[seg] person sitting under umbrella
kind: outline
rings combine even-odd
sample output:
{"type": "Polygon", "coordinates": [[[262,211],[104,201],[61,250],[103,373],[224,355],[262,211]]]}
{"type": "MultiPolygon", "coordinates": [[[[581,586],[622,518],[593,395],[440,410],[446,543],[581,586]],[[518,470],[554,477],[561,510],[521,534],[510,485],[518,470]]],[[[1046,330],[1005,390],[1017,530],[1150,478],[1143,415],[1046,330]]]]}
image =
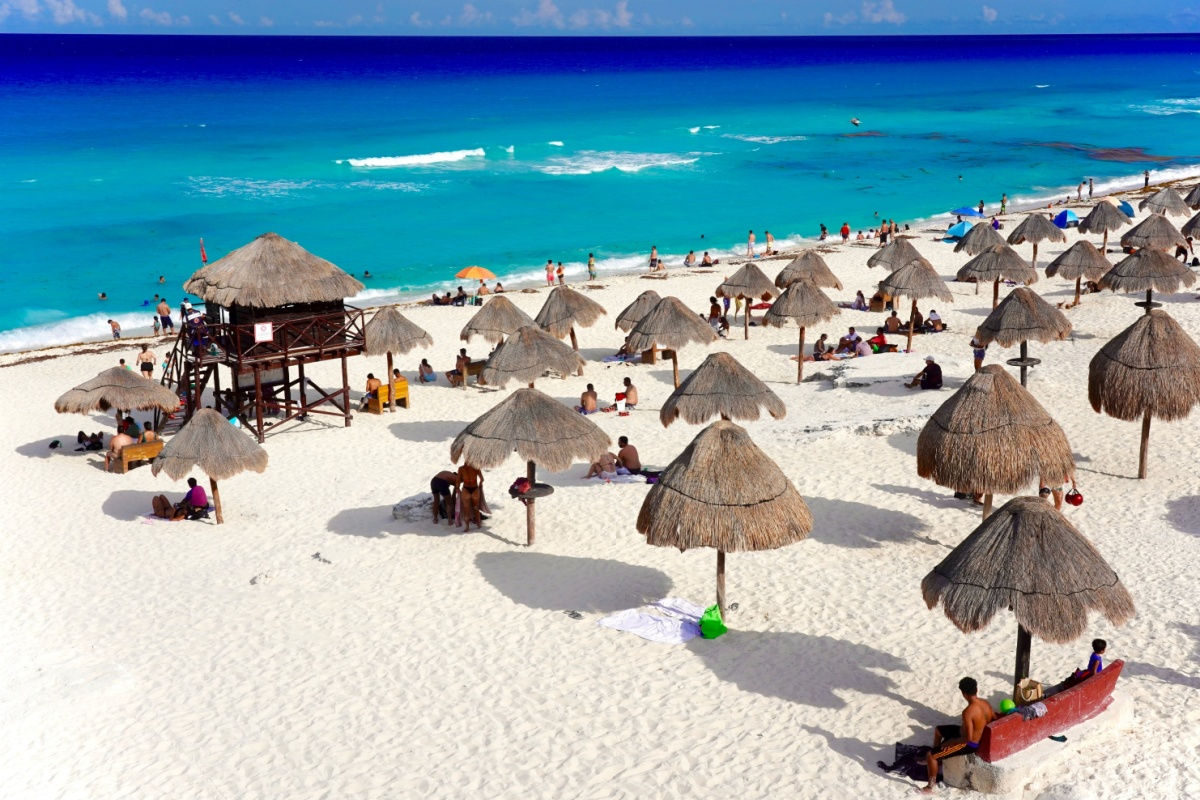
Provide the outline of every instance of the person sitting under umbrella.
{"type": "Polygon", "coordinates": [[[926,366],[915,376],[911,382],[904,385],[909,388],[915,388],[919,385],[920,389],[940,389],[942,386],[942,372],[940,367],[935,361],[932,355],[925,356],[926,366]]]}
{"type": "Polygon", "coordinates": [[[861,337],[856,331],[854,327],[850,327],[847,334],[840,339],[835,352],[839,354],[846,353],[853,353],[858,342],[861,341],[861,337]]]}
{"type": "Polygon", "coordinates": [[[458,286],[457,293],[451,301],[451,304],[455,306],[461,306],[465,305],[469,298],[462,286],[458,286]]]}
{"type": "Polygon", "coordinates": [[[622,469],[631,474],[641,472],[642,466],[638,452],[635,446],[630,444],[627,436],[620,436],[618,440],[619,449],[616,458],[619,474],[622,469]]]}
{"type": "Polygon", "coordinates": [[[109,449],[105,454],[105,471],[109,470],[112,462],[120,460],[119,456],[124,447],[135,443],[135,439],[130,435],[123,432],[119,432],[111,437],[109,449]]]}
{"type": "Polygon", "coordinates": [[[178,504],[172,506],[165,495],[157,495],[152,502],[154,515],[163,519],[176,520],[184,519],[195,520],[207,515],[208,509],[208,499],[204,488],[199,485],[196,478],[190,476],[188,480],[189,490],[178,504]]]}
{"type": "Polygon", "coordinates": [[[937,725],[934,735],[933,748],[927,755],[928,783],[921,793],[932,794],[937,781],[939,760],[968,755],[976,751],[984,730],[988,724],[997,718],[997,714],[987,701],[978,697],[978,687],[975,678],[965,677],[959,681],[958,687],[967,703],[961,715],[961,725],[937,725]]]}

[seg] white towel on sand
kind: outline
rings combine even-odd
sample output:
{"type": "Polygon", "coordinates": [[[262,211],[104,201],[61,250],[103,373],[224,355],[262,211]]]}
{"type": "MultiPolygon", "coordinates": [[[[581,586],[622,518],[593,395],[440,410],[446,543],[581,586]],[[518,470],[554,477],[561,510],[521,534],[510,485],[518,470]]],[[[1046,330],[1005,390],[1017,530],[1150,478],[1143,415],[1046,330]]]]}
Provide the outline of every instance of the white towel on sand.
{"type": "Polygon", "coordinates": [[[685,599],[669,597],[641,609],[627,609],[599,620],[600,626],[633,633],[647,640],[663,643],[682,644],[700,635],[699,620],[705,609],[685,599]]]}

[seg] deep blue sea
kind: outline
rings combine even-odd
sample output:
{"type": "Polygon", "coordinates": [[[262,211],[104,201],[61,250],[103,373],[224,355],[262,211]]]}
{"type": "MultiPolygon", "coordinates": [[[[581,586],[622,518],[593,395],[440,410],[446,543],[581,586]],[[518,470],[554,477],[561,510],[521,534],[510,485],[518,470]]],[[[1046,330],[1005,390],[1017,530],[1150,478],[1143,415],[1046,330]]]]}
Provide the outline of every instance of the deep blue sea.
{"type": "Polygon", "coordinates": [[[144,302],[160,291],[175,305],[182,297],[181,283],[198,267],[201,237],[211,261],[266,231],[275,231],[357,275],[372,273],[360,302],[451,285],[455,270],[478,263],[505,277],[530,276],[550,257],[576,273],[592,251],[605,271],[643,264],[652,243],[675,260],[689,249],[723,252],[768,229],[779,239],[815,235],[819,224],[869,229],[879,215],[903,221],[934,217],[956,206],[1061,196],[1089,176],[1100,190],[1139,182],[1143,168],[1160,178],[1200,172],[1200,36],[862,38],[353,38],[0,35],[0,351],[106,336],[108,316],[123,320],[127,333],[150,324],[144,302]]]}

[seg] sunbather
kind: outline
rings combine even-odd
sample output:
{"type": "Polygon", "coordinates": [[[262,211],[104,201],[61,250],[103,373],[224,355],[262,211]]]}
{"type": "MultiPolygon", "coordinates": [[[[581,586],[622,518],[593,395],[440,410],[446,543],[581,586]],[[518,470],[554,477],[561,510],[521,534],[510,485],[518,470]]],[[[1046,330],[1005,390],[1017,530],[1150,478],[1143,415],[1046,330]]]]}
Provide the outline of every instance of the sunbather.
{"type": "Polygon", "coordinates": [[[600,456],[597,462],[591,464],[585,478],[600,477],[607,480],[617,477],[617,472],[616,455],[610,452],[606,452],[600,456]]]}

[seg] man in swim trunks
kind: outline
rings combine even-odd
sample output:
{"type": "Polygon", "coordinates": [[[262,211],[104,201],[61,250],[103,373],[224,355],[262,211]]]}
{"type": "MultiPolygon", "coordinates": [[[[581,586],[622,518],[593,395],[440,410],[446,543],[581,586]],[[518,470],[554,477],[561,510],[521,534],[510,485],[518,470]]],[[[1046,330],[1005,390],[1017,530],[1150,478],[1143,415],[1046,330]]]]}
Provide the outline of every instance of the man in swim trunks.
{"type": "Polygon", "coordinates": [[[925,794],[933,794],[938,774],[938,761],[965,755],[975,752],[986,726],[998,716],[987,701],[977,696],[978,689],[976,680],[970,677],[964,677],[958,682],[959,689],[967,703],[962,713],[961,725],[947,725],[937,726],[934,736],[933,749],[927,756],[928,785],[920,791],[925,794]]]}
{"type": "Polygon", "coordinates": [[[439,518],[445,518],[448,524],[452,524],[453,514],[453,491],[457,490],[459,483],[459,477],[457,473],[449,470],[443,470],[433,477],[430,484],[433,501],[433,524],[438,524],[439,518]]]}
{"type": "Polygon", "coordinates": [[[753,258],[756,238],[752,229],[748,233],[747,257],[753,258]]]}
{"type": "Polygon", "coordinates": [[[576,406],[575,410],[580,413],[585,415],[595,413],[597,409],[598,396],[593,384],[588,383],[585,391],[580,395],[580,405],[576,406]]]}

